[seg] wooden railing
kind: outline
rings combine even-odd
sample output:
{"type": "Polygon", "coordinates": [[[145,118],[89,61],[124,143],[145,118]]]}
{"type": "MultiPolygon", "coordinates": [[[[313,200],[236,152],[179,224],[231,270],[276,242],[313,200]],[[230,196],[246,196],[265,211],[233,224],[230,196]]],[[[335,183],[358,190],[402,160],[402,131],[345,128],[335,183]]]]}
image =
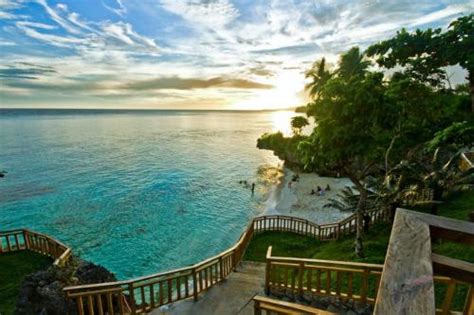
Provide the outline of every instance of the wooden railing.
{"type": "Polygon", "coordinates": [[[254,304],[254,315],[261,315],[265,312],[267,314],[295,315],[335,315],[337,314],[315,308],[299,304],[282,301],[261,296],[256,296],[253,298],[254,304]]]}
{"type": "MultiPolygon", "coordinates": [[[[350,234],[355,233],[357,226],[357,214],[352,214],[351,216],[338,222],[334,223],[319,225],[305,219],[287,216],[274,215],[257,217],[253,221],[255,233],[259,233],[269,231],[274,231],[291,232],[309,236],[321,241],[334,240],[350,234]]],[[[386,209],[382,209],[378,210],[374,209],[366,212],[370,219],[370,225],[381,222],[386,222],[390,221],[390,212],[386,209]]]]}
{"type": "Polygon", "coordinates": [[[4,253],[16,251],[27,250],[33,251],[55,259],[53,264],[61,267],[66,265],[69,261],[71,257],[71,249],[55,239],[40,233],[30,231],[26,229],[18,229],[20,230],[15,230],[0,232],[0,253],[4,253]]]}
{"type": "Polygon", "coordinates": [[[306,293],[319,296],[336,297],[342,299],[350,299],[364,303],[374,304],[383,268],[384,265],[322,260],[272,256],[272,247],[268,247],[266,262],[265,289],[267,294],[272,293],[288,295],[291,297],[301,296],[306,293]]]}
{"type": "MultiPolygon", "coordinates": [[[[374,305],[377,299],[379,287],[384,265],[349,262],[272,256],[272,250],[269,246],[267,253],[266,261],[265,290],[267,294],[284,295],[294,299],[298,296],[309,294],[315,296],[331,297],[342,300],[351,300],[374,305]]],[[[468,281],[461,281],[447,276],[436,275],[433,279],[436,286],[447,288],[438,297],[442,303],[436,314],[463,314],[452,310],[453,297],[459,287],[470,287],[465,296],[466,305],[464,314],[467,314],[473,298],[473,284],[468,281]]]]}
{"type": "Polygon", "coordinates": [[[68,287],[64,289],[68,297],[75,300],[78,314],[108,314],[118,313],[143,314],[161,306],[192,297],[197,300],[199,294],[227,278],[230,273],[236,269],[254,233],[254,225],[253,221],[239,239],[236,244],[229,249],[213,257],[189,267],[124,281],[68,287]]]}
{"type": "Polygon", "coordinates": [[[433,189],[423,189],[417,192],[414,192],[404,197],[403,203],[404,205],[408,205],[410,206],[419,204],[426,203],[433,201],[434,197],[434,193],[433,189]]]}
{"type": "MultiPolygon", "coordinates": [[[[353,215],[337,223],[319,225],[304,219],[287,216],[263,216],[254,218],[235,245],[220,254],[192,266],[129,280],[106,283],[94,284],[66,287],[64,290],[68,297],[76,302],[78,314],[85,314],[126,313],[137,314],[146,313],[163,305],[192,297],[197,300],[199,294],[227,278],[230,273],[235,270],[243,258],[246,249],[252,237],[256,234],[268,231],[286,231],[306,235],[322,241],[337,239],[345,235],[355,232],[357,224],[357,215],[353,215]]],[[[49,236],[27,230],[23,229],[11,231],[0,232],[0,253],[21,250],[31,250],[51,257],[55,259],[54,265],[63,266],[68,263],[71,257],[71,249],[49,236]]],[[[371,219],[371,224],[389,220],[389,214],[383,210],[372,210],[367,212],[371,219]]]]}
{"type": "MultiPolygon", "coordinates": [[[[234,246],[216,256],[192,266],[167,272],[130,280],[101,284],[96,284],[67,287],[64,290],[69,297],[75,300],[79,314],[109,313],[115,311],[136,314],[146,313],[161,306],[191,297],[197,300],[199,294],[227,278],[230,273],[237,268],[252,237],[256,234],[268,231],[286,231],[310,236],[320,240],[332,240],[356,231],[357,216],[353,215],[339,223],[319,225],[304,219],[286,216],[267,216],[255,217],[234,246]]],[[[374,210],[367,212],[373,222],[387,221],[389,217],[387,212],[374,210]]]]}

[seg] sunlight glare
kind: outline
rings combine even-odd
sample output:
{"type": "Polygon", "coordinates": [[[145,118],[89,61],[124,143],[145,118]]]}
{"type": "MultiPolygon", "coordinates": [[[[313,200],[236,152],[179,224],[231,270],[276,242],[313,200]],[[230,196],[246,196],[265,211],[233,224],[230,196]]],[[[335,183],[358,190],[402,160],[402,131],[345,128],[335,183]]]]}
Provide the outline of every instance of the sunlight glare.
{"type": "Polygon", "coordinates": [[[291,118],[297,114],[293,111],[276,111],[271,114],[272,126],[272,132],[276,132],[280,131],[285,137],[287,137],[292,135],[291,124],[291,118]]]}

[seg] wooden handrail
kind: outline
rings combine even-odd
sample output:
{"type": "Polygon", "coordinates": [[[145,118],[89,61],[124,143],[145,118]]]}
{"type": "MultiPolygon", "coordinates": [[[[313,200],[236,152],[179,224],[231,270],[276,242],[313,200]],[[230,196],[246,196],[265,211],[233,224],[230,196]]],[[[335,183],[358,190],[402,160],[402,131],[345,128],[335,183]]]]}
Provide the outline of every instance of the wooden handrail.
{"type": "Polygon", "coordinates": [[[44,255],[55,259],[53,263],[55,265],[61,267],[65,266],[69,261],[71,256],[71,249],[59,241],[47,235],[31,231],[27,229],[16,229],[18,230],[2,231],[0,233],[0,253],[5,253],[15,251],[28,250],[37,252],[44,255]],[[3,244],[7,244],[4,248],[3,244]]]}
{"type": "MultiPolygon", "coordinates": [[[[273,293],[289,295],[293,299],[296,295],[311,294],[317,296],[330,297],[345,300],[350,299],[360,302],[374,305],[378,297],[385,299],[393,295],[381,294],[378,290],[384,266],[380,264],[371,264],[341,261],[333,261],[287,257],[280,257],[272,256],[271,245],[267,250],[265,274],[265,290],[267,294],[273,293]],[[359,288],[357,291],[354,285],[356,278],[359,282],[359,288]]],[[[447,276],[435,275],[433,279],[435,285],[447,285],[447,290],[442,299],[443,303],[442,308],[436,310],[436,314],[456,314],[451,310],[453,297],[458,286],[465,286],[470,284],[471,288],[465,297],[466,303],[464,314],[471,314],[474,303],[474,292],[472,284],[469,279],[458,279],[447,276]]],[[[449,265],[445,260],[444,264],[449,265]]],[[[394,314],[397,313],[394,307],[394,314]]],[[[462,268],[467,266],[462,264],[462,268]]]]}
{"type": "Polygon", "coordinates": [[[296,295],[301,295],[306,292],[318,296],[323,296],[334,297],[342,299],[351,299],[365,303],[374,304],[377,292],[376,290],[384,265],[376,264],[355,263],[342,261],[333,261],[314,259],[308,259],[288,257],[280,257],[272,256],[271,246],[267,252],[266,265],[265,290],[268,294],[272,292],[288,294],[293,297],[296,295]],[[357,291],[354,285],[354,281],[359,281],[360,286],[357,291]]]}
{"type": "Polygon", "coordinates": [[[256,296],[253,298],[254,304],[254,315],[261,315],[263,311],[272,312],[277,314],[292,315],[334,315],[338,314],[303,305],[282,301],[261,296],[256,296]]]}
{"type": "MultiPolygon", "coordinates": [[[[116,304],[122,309],[130,309],[132,314],[144,313],[160,306],[191,297],[198,298],[199,294],[226,279],[231,272],[237,268],[252,237],[256,234],[271,230],[286,231],[310,236],[322,241],[332,240],[354,232],[357,224],[357,215],[354,214],[340,222],[319,225],[305,219],[279,215],[261,216],[253,219],[234,245],[221,253],[190,266],[127,280],[104,283],[91,284],[65,287],[64,292],[77,303],[79,314],[84,314],[84,310],[99,308],[105,313],[117,308],[116,304]]],[[[55,264],[60,266],[65,264],[71,256],[71,249],[46,235],[25,230],[9,231],[18,234],[22,233],[54,242],[60,250],[54,253],[55,264]]],[[[386,210],[372,210],[367,212],[374,222],[387,221],[389,217],[386,210]]],[[[52,255],[52,252],[41,252],[47,255],[52,255]]],[[[0,232],[0,241],[2,236],[6,232],[0,232]]],[[[23,249],[37,249],[24,247],[23,249]]],[[[0,253],[2,247],[0,242],[0,253]]]]}

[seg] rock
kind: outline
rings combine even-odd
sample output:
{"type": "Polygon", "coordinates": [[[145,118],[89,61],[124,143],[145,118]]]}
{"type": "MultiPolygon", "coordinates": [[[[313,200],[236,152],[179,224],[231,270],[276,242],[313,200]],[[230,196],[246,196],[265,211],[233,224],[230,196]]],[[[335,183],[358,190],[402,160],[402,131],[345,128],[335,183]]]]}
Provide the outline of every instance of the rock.
{"type": "Polygon", "coordinates": [[[75,271],[74,275],[78,280],[80,284],[90,284],[97,283],[112,282],[117,280],[114,274],[109,271],[105,268],[99,265],[94,264],[89,262],[82,262],[75,271]]]}
{"type": "Polygon", "coordinates": [[[342,310],[333,304],[329,304],[329,305],[326,309],[326,311],[334,313],[340,313],[341,311],[342,310]]]}
{"type": "Polygon", "coordinates": [[[45,315],[76,314],[75,304],[64,295],[63,288],[67,286],[85,284],[116,281],[115,276],[105,268],[88,262],[79,261],[75,258],[71,265],[63,268],[52,266],[45,270],[36,272],[27,276],[24,280],[21,286],[16,308],[14,313],[20,315],[26,314],[31,315],[38,314],[45,315]]]}

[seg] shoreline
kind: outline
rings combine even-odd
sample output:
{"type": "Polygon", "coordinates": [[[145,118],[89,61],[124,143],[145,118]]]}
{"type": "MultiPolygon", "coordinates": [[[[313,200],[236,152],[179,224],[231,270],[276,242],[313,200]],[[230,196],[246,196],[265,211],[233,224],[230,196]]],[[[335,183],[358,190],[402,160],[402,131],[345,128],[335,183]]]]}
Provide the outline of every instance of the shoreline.
{"type": "Polygon", "coordinates": [[[299,217],[310,221],[319,224],[331,223],[339,221],[353,214],[350,212],[343,212],[333,208],[324,208],[324,205],[329,202],[328,198],[337,198],[337,194],[346,186],[352,186],[351,181],[347,178],[321,177],[314,173],[300,173],[298,182],[292,181],[293,176],[295,173],[286,167],[283,167],[283,173],[280,177],[278,183],[273,187],[265,204],[265,210],[258,216],[271,215],[283,215],[299,217]],[[319,186],[325,188],[329,183],[331,190],[325,192],[324,196],[311,195],[311,190],[319,186]],[[288,185],[291,182],[291,187],[288,185]]]}

